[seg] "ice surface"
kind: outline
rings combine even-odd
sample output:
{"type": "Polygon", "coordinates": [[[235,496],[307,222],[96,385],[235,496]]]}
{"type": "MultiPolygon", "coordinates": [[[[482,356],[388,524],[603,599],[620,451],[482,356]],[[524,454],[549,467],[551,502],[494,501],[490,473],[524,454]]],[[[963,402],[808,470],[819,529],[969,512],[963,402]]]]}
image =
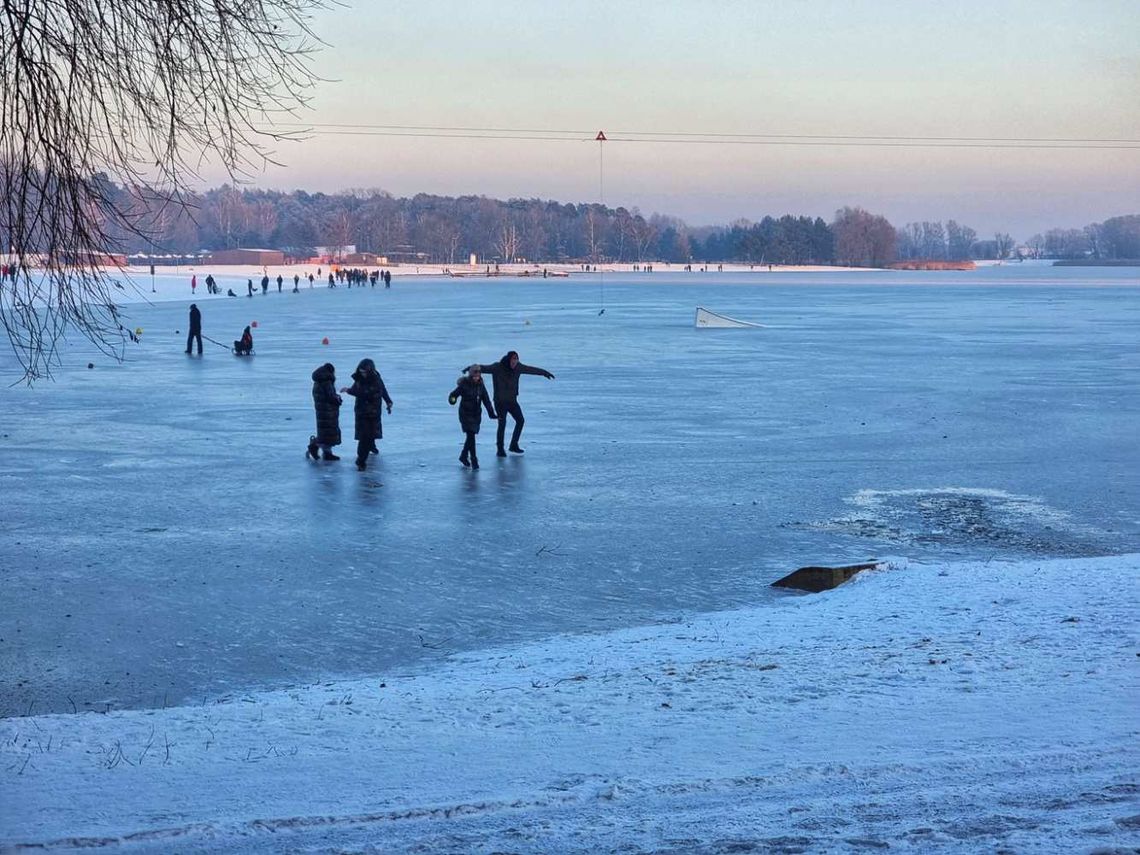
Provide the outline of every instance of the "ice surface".
{"type": "MultiPolygon", "coordinates": [[[[241,360],[208,341],[203,358],[184,355],[190,276],[159,277],[155,304],[129,304],[127,324],[144,330],[119,366],[72,337],[54,383],[0,388],[4,536],[0,545],[0,715],[174,705],[263,688],[395,672],[485,646],[637,625],[705,611],[777,601],[767,583],[804,564],[860,561],[887,553],[939,560],[1086,556],[1136,550],[1140,541],[1140,291],[1132,270],[1006,267],[963,273],[606,276],[604,316],[597,278],[504,281],[395,278],[392,290],[338,287],[232,298],[196,294],[206,335],[228,345],[254,319],[256,356],[241,360]],[[365,356],[374,358],[396,403],[376,458],[364,474],[353,470],[351,399],[342,413],[343,462],[313,464],[301,456],[313,425],[309,374],[326,359],[337,364],[339,386],[365,356]],[[494,458],[493,425],[483,424],[478,474],[457,463],[462,436],[446,396],[465,363],[495,360],[510,348],[558,379],[522,378],[525,457],[494,458]],[[758,330],[694,330],[691,314],[697,304],[768,325],[758,330]]],[[[0,370],[16,380],[14,360],[4,355],[0,370]]],[[[218,277],[243,295],[245,278],[218,277]]]]}

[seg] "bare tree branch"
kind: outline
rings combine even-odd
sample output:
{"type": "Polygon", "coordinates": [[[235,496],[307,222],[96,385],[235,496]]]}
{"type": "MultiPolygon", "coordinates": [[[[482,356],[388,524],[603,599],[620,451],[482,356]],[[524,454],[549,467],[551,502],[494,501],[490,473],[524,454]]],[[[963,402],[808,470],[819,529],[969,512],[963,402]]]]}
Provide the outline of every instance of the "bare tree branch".
{"type": "Polygon", "coordinates": [[[0,282],[0,321],[28,381],[51,374],[60,340],[69,328],[76,329],[106,353],[120,358],[128,333],[121,324],[106,264],[130,236],[152,236],[156,221],[186,210],[190,184],[203,164],[219,162],[234,179],[274,161],[271,145],[290,136],[270,130],[279,116],[295,116],[315,81],[309,61],[318,43],[310,29],[311,14],[334,0],[0,0],[0,231],[0,257],[10,274],[0,282]]]}

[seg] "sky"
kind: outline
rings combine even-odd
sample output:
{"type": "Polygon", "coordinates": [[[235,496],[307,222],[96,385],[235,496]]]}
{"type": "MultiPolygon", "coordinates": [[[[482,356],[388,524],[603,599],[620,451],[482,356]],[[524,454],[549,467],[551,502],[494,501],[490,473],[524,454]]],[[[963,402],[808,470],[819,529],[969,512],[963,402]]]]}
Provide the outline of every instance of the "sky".
{"type": "Polygon", "coordinates": [[[831,217],[843,205],[861,205],[896,222],[955,218],[984,234],[1005,230],[1020,238],[1051,227],[1076,227],[1140,209],[1140,3],[1129,0],[950,2],[658,2],[593,0],[556,4],[502,0],[358,2],[317,12],[312,29],[327,45],[313,61],[321,81],[301,118],[315,129],[308,139],[277,148],[282,165],[251,176],[254,186],[331,192],[378,187],[400,197],[420,192],[603,202],[678,216],[695,226],[788,213],[831,217]],[[820,145],[705,142],[648,142],[628,139],[665,134],[750,134],[1124,141],[1132,148],[945,147],[820,145]],[[532,140],[380,135],[366,128],[329,128],[334,124],[519,130],[532,140]],[[599,129],[611,140],[602,146],[592,140],[599,129]]]}

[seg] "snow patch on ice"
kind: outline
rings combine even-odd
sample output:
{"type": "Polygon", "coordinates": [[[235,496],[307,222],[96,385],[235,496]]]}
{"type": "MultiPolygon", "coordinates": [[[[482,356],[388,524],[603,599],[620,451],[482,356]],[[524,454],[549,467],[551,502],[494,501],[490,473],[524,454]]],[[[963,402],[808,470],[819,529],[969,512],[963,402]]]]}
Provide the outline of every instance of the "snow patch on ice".
{"type": "Polygon", "coordinates": [[[1101,554],[1096,542],[1103,533],[1092,527],[1075,522],[1067,512],[1049,505],[1039,497],[1015,494],[992,488],[947,486],[934,488],[882,489],[862,489],[843,501],[856,508],[857,512],[821,521],[790,524],[796,527],[835,532],[893,543],[978,548],[987,546],[1031,554],[1057,556],[1074,556],[1101,554]]]}

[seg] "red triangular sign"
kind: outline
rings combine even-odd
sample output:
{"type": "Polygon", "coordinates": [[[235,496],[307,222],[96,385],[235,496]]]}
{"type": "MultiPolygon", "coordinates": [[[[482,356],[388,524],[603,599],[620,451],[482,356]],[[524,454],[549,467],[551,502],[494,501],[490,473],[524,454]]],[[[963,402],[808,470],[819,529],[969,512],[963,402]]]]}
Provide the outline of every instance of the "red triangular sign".
{"type": "Polygon", "coordinates": [[[596,137],[596,141],[608,141],[603,131],[599,131],[596,137]]]}

